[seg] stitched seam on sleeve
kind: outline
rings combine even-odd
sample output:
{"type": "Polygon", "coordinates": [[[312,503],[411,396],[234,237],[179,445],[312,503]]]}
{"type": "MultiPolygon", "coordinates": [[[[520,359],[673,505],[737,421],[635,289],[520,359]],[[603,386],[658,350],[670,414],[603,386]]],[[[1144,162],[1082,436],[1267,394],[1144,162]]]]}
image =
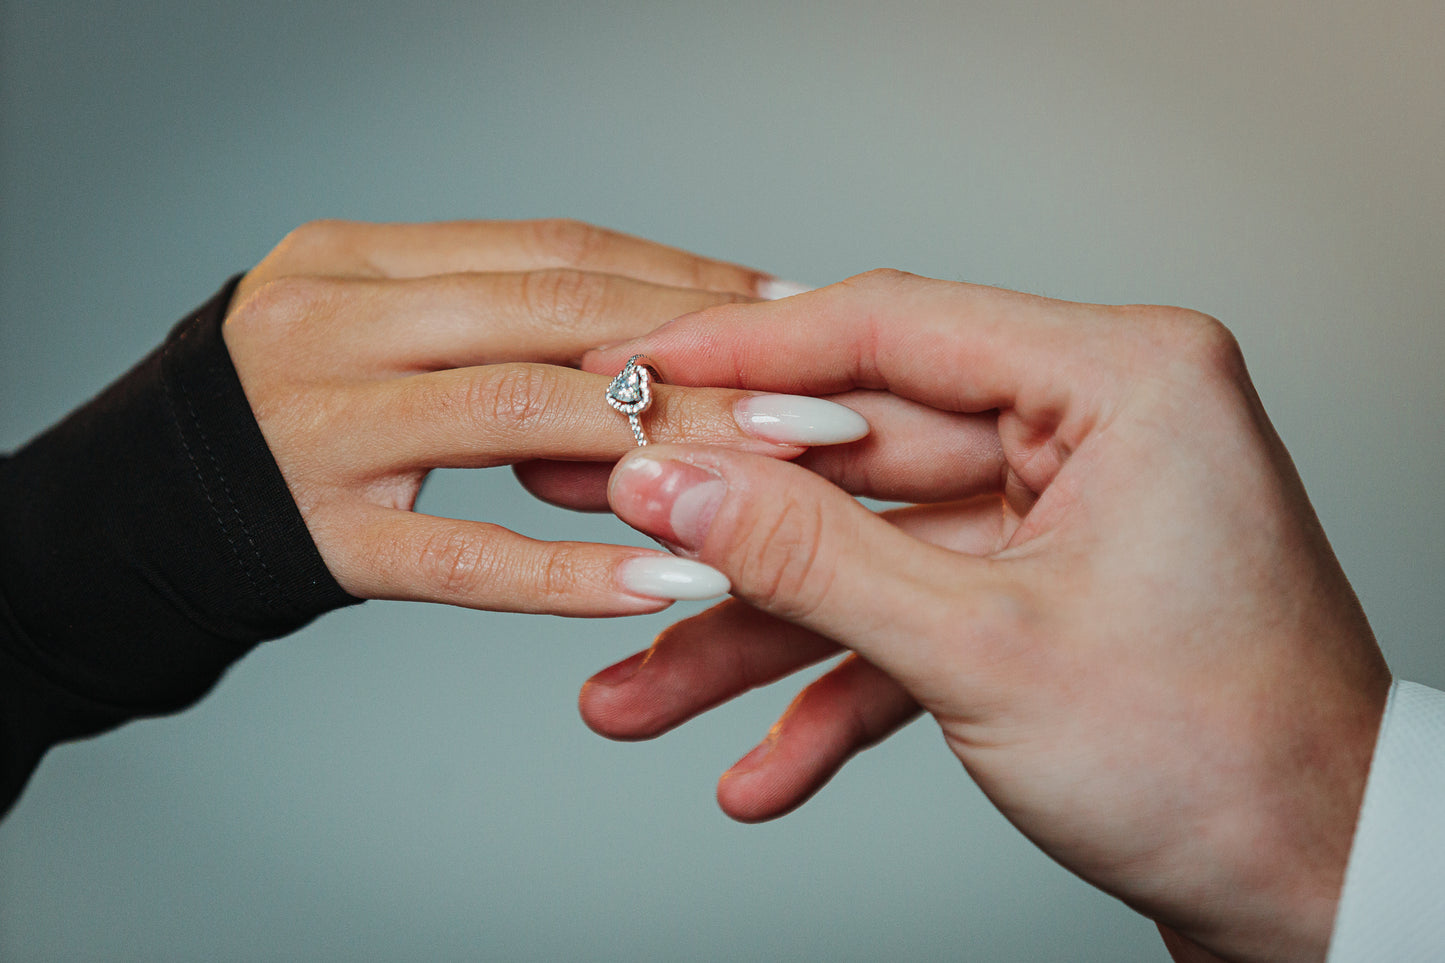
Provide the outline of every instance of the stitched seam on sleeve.
{"type": "MultiPolygon", "coordinates": [[[[177,426],[181,442],[208,503],[252,589],[263,599],[274,602],[274,596],[262,587],[247,561],[246,554],[228,528],[221,508],[214,499],[210,486],[206,484],[204,474],[185,432],[180,425],[170,379],[163,368],[161,380],[177,426]]],[[[251,549],[251,554],[273,588],[280,590],[274,575],[268,568],[241,514],[204,432],[189,394],[182,383],[177,387],[185,401],[191,424],[199,437],[205,453],[222,485],[230,510],[251,549]]],[[[171,355],[168,347],[164,355],[171,355]]]]}

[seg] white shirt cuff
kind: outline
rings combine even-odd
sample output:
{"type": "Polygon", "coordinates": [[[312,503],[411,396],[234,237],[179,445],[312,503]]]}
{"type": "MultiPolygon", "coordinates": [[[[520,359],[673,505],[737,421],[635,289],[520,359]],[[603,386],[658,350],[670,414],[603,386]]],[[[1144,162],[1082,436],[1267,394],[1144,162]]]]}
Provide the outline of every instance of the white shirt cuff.
{"type": "Polygon", "coordinates": [[[1351,851],[1327,963],[1445,961],[1445,692],[1398,680],[1393,684],[1384,714],[1351,851]]]}

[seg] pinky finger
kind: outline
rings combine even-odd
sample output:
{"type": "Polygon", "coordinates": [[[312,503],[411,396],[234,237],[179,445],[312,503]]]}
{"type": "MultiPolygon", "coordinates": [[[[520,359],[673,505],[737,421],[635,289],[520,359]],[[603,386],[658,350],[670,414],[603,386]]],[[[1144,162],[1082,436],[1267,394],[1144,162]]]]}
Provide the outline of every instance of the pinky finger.
{"type": "Polygon", "coordinates": [[[727,577],[705,565],[647,549],[582,542],[550,542],[531,539],[494,524],[425,515],[397,509],[373,507],[347,522],[341,551],[328,551],[324,530],[315,534],[324,557],[341,559],[332,570],[341,586],[357,597],[446,603],[476,609],[589,617],[625,615],[659,611],[679,599],[709,598],[727,593],[727,577]]]}
{"type": "Polygon", "coordinates": [[[782,816],[810,798],[855,754],[887,738],[922,712],[912,697],[887,675],[854,653],[799,694],[762,743],[725,773],[717,784],[718,805],[732,818],[745,822],[758,822],[782,816]]]}

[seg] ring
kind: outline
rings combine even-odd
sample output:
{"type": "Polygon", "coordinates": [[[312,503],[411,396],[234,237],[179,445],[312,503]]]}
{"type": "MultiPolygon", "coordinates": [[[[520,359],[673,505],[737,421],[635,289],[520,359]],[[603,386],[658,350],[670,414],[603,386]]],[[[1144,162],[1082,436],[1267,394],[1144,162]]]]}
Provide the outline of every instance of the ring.
{"type": "Polygon", "coordinates": [[[614,409],[627,416],[638,446],[646,446],[648,441],[641,424],[640,415],[650,407],[653,401],[650,384],[656,373],[645,356],[640,354],[630,358],[621,371],[611,382],[606,391],[606,401],[614,409]]]}

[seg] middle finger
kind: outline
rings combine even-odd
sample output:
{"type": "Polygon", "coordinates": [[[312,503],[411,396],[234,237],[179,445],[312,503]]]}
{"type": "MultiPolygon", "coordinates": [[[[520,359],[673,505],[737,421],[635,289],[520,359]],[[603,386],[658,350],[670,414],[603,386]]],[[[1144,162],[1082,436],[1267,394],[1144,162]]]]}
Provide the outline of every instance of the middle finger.
{"type": "Polygon", "coordinates": [[[742,295],[669,287],[612,275],[558,269],[517,273],[464,273],[398,280],[315,278],[282,280],[261,290],[227,324],[246,324],[246,314],[284,316],[295,323],[274,327],[274,336],[288,338],[288,350],[313,358],[312,372],[379,376],[521,360],[574,366],[592,346],[623,340],[648,331],[677,316],[721,303],[746,300],[742,295]]]}

